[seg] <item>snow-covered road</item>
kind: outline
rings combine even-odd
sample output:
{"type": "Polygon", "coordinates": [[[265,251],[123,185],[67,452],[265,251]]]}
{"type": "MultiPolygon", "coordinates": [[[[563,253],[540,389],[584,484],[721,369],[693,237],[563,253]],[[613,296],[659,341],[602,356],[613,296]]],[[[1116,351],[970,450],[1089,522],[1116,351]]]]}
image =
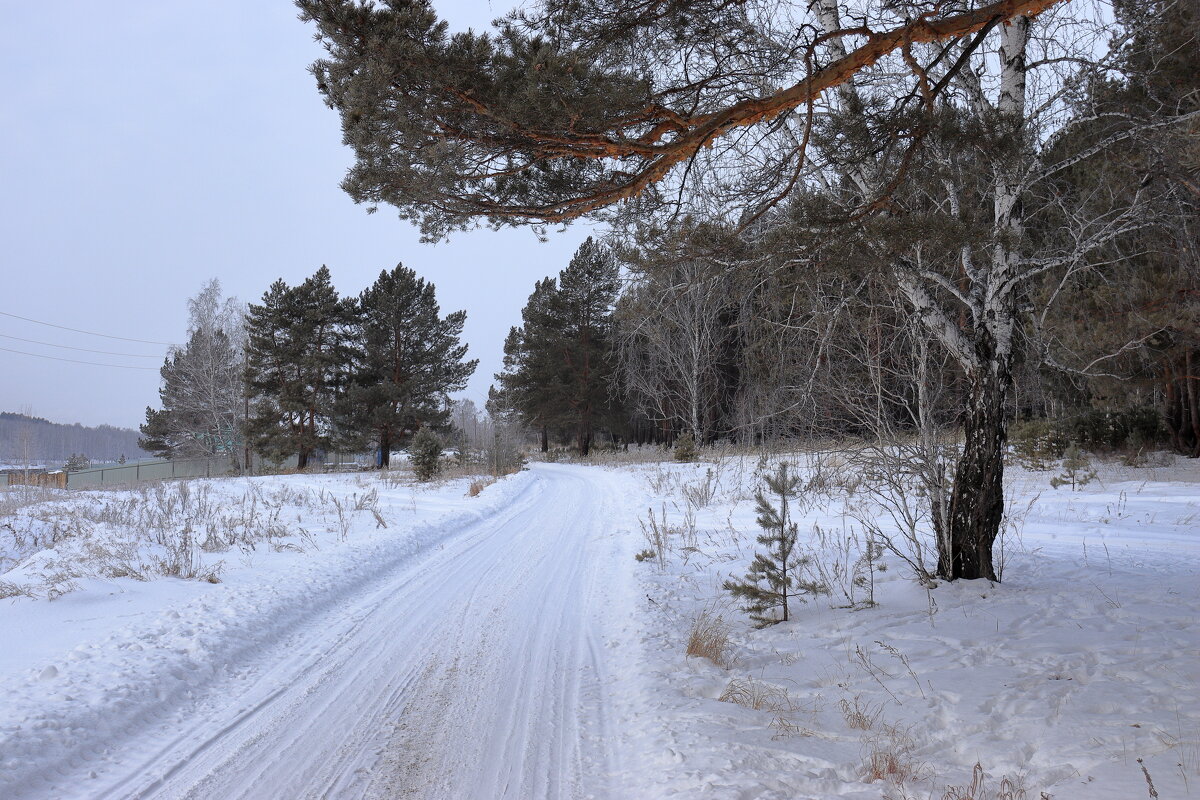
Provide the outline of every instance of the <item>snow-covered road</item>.
{"type": "Polygon", "coordinates": [[[620,481],[603,471],[543,465],[511,501],[412,557],[405,558],[301,617],[269,647],[249,648],[246,660],[222,665],[211,680],[181,694],[174,706],[155,708],[142,725],[128,726],[120,740],[74,749],[64,764],[39,764],[39,780],[9,786],[7,797],[31,796],[249,798],[351,797],[501,798],[618,797],[622,756],[611,714],[628,704],[604,654],[629,607],[615,600],[630,571],[627,555],[608,526],[618,512],[620,481]]]}
{"type": "Polygon", "coordinates": [[[1200,700],[1196,624],[1200,607],[1200,468],[1192,461],[1142,468],[1111,463],[1081,492],[1046,490],[1047,474],[1016,471],[1009,482],[1019,523],[1004,542],[1005,583],[918,585],[900,554],[884,552],[860,583],[859,497],[830,481],[797,511],[806,560],[829,582],[829,593],[797,605],[790,622],[754,631],[721,586],[744,571],[753,556],[761,459],[735,456],[701,463],[622,466],[540,464],[472,494],[470,477],[423,485],[389,475],[292,475],[165,484],[154,489],[54,494],[0,516],[1,597],[0,604],[0,800],[58,800],[148,798],[585,798],[615,800],[959,797],[986,772],[987,797],[1007,784],[1063,800],[1117,800],[1146,795],[1151,777],[1162,797],[1183,797],[1200,778],[1200,700]],[[192,553],[221,583],[179,579],[143,563],[192,530],[192,553]],[[697,621],[712,620],[727,639],[712,660],[685,655],[697,621]],[[669,532],[662,565],[633,557],[648,541],[639,510],[669,532]]]}

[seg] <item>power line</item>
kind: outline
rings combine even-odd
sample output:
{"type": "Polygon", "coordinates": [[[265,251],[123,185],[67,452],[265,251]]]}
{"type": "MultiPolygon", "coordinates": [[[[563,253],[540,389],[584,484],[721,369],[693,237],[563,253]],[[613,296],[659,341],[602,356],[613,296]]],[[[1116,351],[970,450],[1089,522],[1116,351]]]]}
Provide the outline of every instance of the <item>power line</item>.
{"type": "Polygon", "coordinates": [[[117,336],[93,332],[69,327],[25,317],[6,312],[0,311],[1,315],[51,327],[83,334],[124,341],[151,344],[172,346],[176,344],[167,342],[148,340],[117,336]]]}
{"type": "Polygon", "coordinates": [[[127,369],[159,371],[157,367],[148,367],[108,364],[64,358],[9,349],[9,348],[0,347],[0,351],[25,355],[59,361],[96,366],[127,369]]]}
{"type": "Polygon", "coordinates": [[[71,350],[93,353],[126,357],[147,358],[160,358],[163,356],[155,355],[134,354],[108,351],[103,351],[57,344],[8,335],[4,334],[0,334],[0,338],[12,339],[18,341],[71,350]]]}

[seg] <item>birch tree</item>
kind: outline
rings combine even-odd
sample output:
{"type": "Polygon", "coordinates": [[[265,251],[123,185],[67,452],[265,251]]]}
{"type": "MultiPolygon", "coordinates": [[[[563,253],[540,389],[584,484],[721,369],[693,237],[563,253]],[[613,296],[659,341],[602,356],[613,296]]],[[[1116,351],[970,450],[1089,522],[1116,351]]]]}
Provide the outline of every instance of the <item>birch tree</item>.
{"type": "Polygon", "coordinates": [[[228,456],[237,468],[242,467],[243,429],[245,414],[244,352],[246,339],[245,306],[235,298],[223,298],[219,281],[211,278],[188,303],[189,316],[187,345],[171,348],[160,372],[162,380],[160,391],[161,409],[146,408],[147,420],[141,427],[143,435],[140,445],[145,450],[169,457],[197,457],[228,456]]]}
{"type": "Polygon", "coordinates": [[[621,385],[635,407],[653,421],[668,423],[674,430],[688,431],[699,446],[708,441],[718,419],[724,389],[720,368],[729,332],[721,314],[729,309],[730,300],[722,270],[699,257],[669,258],[665,261],[643,260],[621,300],[616,328],[621,385]]]}

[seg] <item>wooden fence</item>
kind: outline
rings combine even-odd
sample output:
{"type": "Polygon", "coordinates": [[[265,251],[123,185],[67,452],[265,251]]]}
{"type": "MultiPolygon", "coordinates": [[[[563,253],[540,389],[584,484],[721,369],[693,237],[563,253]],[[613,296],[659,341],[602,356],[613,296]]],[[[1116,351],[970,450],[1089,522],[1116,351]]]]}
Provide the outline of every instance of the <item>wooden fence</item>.
{"type": "Polygon", "coordinates": [[[25,485],[41,487],[66,489],[68,484],[68,474],[64,472],[27,472],[23,470],[14,470],[0,475],[0,479],[6,478],[7,486],[25,485]]]}

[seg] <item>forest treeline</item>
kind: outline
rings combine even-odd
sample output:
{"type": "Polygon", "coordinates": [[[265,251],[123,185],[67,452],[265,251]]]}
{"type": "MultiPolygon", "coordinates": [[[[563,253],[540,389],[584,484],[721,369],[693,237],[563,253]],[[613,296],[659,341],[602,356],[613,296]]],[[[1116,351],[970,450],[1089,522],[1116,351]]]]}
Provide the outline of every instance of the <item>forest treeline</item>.
{"type": "Polygon", "coordinates": [[[171,350],[161,370],[160,409],[146,408],[142,447],[166,457],[227,455],[239,467],[250,449],[277,463],[296,455],[299,468],[306,469],[314,455],[333,450],[352,452],[375,451],[382,466],[388,465],[393,447],[421,429],[446,426],[452,412],[449,395],[464,388],[478,361],[466,359],[467,346],[459,341],[466,316],[462,310],[441,316],[433,285],[400,264],[355,297],[341,297],[335,289],[327,266],[294,287],[279,279],[263,295],[260,303],[242,307],[235,299],[222,299],[219,281],[211,280],[190,303],[187,345],[171,350]]]}
{"type": "Polygon", "coordinates": [[[951,431],[966,424],[979,381],[970,374],[1003,344],[1011,351],[995,360],[1010,436],[1061,454],[1072,441],[1091,450],[1169,450],[1200,457],[1200,189],[1200,111],[1196,4],[1127,3],[1116,6],[1121,27],[1107,73],[1086,72],[1056,99],[1057,109],[1025,107],[1028,124],[1038,126],[1043,142],[1013,141],[987,101],[971,102],[970,80],[953,99],[898,113],[885,90],[864,90],[811,128],[809,146],[824,153],[827,179],[798,186],[750,223],[723,224],[692,214],[662,224],[626,225],[608,248],[588,241],[559,277],[538,283],[509,339],[493,405],[513,409],[542,439],[587,451],[591,442],[669,442],[685,431],[697,441],[896,436],[926,426],[951,431]],[[875,215],[856,214],[867,168],[904,173],[875,215]],[[921,146],[879,153],[871,145],[906,128],[921,146]],[[1000,299],[986,281],[1005,262],[1019,265],[1000,299]],[[970,318],[1012,314],[1007,327],[973,327],[970,318]],[[1019,227],[1003,216],[1016,206],[1023,212],[1019,227]]]}
{"type": "Polygon", "coordinates": [[[78,423],[70,424],[55,423],[42,418],[18,413],[0,412],[0,462],[14,466],[35,465],[55,465],[67,461],[73,454],[85,453],[98,462],[115,461],[124,456],[127,460],[146,456],[138,446],[138,431],[105,425],[93,427],[85,426],[78,423]]]}

